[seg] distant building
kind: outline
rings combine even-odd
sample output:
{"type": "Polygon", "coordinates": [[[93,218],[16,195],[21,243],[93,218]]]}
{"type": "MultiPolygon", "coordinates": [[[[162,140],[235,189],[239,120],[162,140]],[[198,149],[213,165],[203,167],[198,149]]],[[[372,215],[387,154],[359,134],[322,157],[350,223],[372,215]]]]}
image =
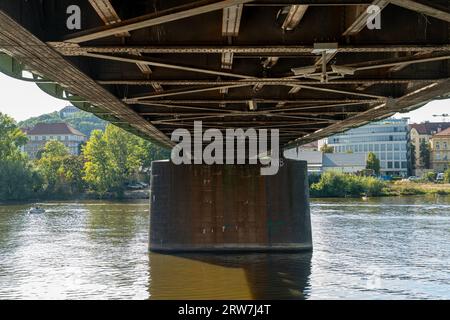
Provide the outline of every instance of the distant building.
{"type": "Polygon", "coordinates": [[[75,155],[79,154],[79,145],[87,140],[86,136],[66,123],[39,123],[33,128],[24,130],[29,140],[27,144],[24,146],[23,151],[27,153],[30,158],[34,159],[39,151],[44,147],[47,142],[53,140],[62,142],[68,149],[71,154],[75,155]]]}
{"type": "Polygon", "coordinates": [[[366,154],[330,153],[325,153],[318,151],[297,152],[296,148],[285,152],[285,157],[292,159],[307,161],[308,173],[311,174],[318,174],[329,171],[344,173],[357,173],[366,169],[366,154]]]}
{"type": "Polygon", "coordinates": [[[431,157],[432,167],[435,171],[439,172],[443,172],[450,168],[450,128],[439,132],[434,135],[431,139],[431,144],[432,152],[431,157]]]}
{"type": "Polygon", "coordinates": [[[414,145],[415,149],[416,168],[421,169],[427,169],[420,156],[420,146],[423,141],[427,144],[430,143],[430,140],[433,135],[449,128],[450,128],[450,123],[444,122],[424,122],[426,123],[414,124],[410,124],[410,136],[411,144],[414,145]]]}
{"type": "Polygon", "coordinates": [[[346,131],[346,132],[329,137],[322,142],[333,148],[335,153],[347,153],[356,155],[363,154],[367,159],[368,152],[373,152],[380,161],[381,171],[381,175],[398,176],[405,176],[409,175],[410,163],[409,132],[408,124],[406,119],[390,119],[374,122],[364,126],[346,131]]]}
{"type": "Polygon", "coordinates": [[[318,141],[313,142],[309,143],[308,144],[297,147],[298,152],[313,151],[319,151],[318,141]]]}
{"type": "Polygon", "coordinates": [[[289,159],[300,160],[307,161],[307,169],[309,174],[318,174],[322,173],[323,169],[323,156],[322,152],[316,151],[311,151],[299,152],[298,149],[291,149],[284,152],[284,156],[289,159]]]}
{"type": "Polygon", "coordinates": [[[75,113],[76,113],[81,111],[77,108],[73,106],[67,106],[65,107],[59,111],[60,117],[62,118],[66,118],[70,116],[75,113]]]}
{"type": "Polygon", "coordinates": [[[333,154],[323,154],[323,171],[333,171],[343,173],[355,173],[360,172],[366,169],[367,158],[366,154],[361,153],[357,154],[339,153],[333,154]]]}

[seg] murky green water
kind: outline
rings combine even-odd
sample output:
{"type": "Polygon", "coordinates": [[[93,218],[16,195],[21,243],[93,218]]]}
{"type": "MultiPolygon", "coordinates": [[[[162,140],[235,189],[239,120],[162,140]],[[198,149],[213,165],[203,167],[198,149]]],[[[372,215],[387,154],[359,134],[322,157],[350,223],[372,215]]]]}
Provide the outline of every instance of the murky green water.
{"type": "Polygon", "coordinates": [[[25,211],[30,205],[0,205],[0,299],[25,299],[30,298],[47,299],[158,299],[175,298],[236,299],[241,298],[322,299],[354,298],[359,299],[450,298],[450,197],[438,197],[376,199],[365,202],[357,200],[313,200],[312,205],[312,219],[314,239],[314,250],[313,254],[175,255],[148,254],[147,250],[148,228],[148,206],[146,202],[121,203],[94,202],[74,203],[46,203],[41,205],[48,211],[42,215],[30,215],[25,211]]]}

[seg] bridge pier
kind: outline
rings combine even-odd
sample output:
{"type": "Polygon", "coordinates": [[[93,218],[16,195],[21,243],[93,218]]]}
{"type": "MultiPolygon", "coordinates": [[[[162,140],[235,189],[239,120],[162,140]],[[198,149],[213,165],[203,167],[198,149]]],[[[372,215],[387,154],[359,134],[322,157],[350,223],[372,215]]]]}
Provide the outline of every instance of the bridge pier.
{"type": "Polygon", "coordinates": [[[306,162],[290,160],[286,160],[276,176],[260,176],[260,165],[175,165],[168,161],[155,161],[152,165],[152,185],[149,248],[153,251],[179,252],[186,251],[291,251],[312,250],[309,196],[306,162]]]}

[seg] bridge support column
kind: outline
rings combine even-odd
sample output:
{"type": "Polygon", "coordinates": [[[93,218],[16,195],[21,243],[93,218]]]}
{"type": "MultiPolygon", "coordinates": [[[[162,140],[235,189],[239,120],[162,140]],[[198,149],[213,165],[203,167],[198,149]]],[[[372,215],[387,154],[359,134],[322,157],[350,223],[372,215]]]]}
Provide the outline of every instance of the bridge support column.
{"type": "Polygon", "coordinates": [[[260,176],[260,165],[174,165],[168,161],[157,161],[152,163],[152,184],[149,250],[174,252],[181,251],[289,251],[312,250],[309,196],[306,162],[290,160],[286,160],[276,176],[260,176]]]}

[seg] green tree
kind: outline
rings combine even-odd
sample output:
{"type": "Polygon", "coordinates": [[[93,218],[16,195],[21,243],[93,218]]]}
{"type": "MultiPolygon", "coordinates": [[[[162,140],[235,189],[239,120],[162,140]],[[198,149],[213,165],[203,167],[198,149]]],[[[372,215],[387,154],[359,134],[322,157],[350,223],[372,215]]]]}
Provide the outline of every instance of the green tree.
{"type": "Polygon", "coordinates": [[[104,133],[95,130],[83,150],[85,159],[85,180],[93,190],[102,195],[109,191],[118,193],[120,195],[123,193],[126,182],[136,179],[137,175],[142,168],[145,151],[141,139],[113,125],[108,125],[104,133]]]}
{"type": "Polygon", "coordinates": [[[419,150],[420,158],[420,162],[422,167],[426,169],[430,169],[431,165],[431,148],[429,143],[428,143],[424,140],[422,140],[420,144],[419,150]]]}
{"type": "Polygon", "coordinates": [[[330,146],[329,146],[326,144],[324,144],[320,149],[321,152],[326,153],[334,153],[334,148],[330,146]]]}
{"type": "Polygon", "coordinates": [[[106,193],[110,188],[112,186],[113,180],[111,173],[109,169],[106,141],[103,137],[103,132],[99,130],[94,130],[92,133],[90,138],[87,142],[83,149],[83,154],[85,159],[84,170],[84,179],[88,184],[90,188],[102,195],[106,193]]]}
{"type": "Polygon", "coordinates": [[[60,178],[62,183],[61,186],[65,191],[65,193],[74,194],[81,193],[83,190],[84,192],[85,184],[83,177],[84,169],[84,162],[81,156],[68,155],[61,158],[61,165],[59,169],[60,178]]]}
{"type": "Polygon", "coordinates": [[[20,151],[20,147],[25,145],[27,142],[27,138],[25,134],[21,131],[15,122],[12,118],[4,114],[0,113],[0,159],[4,160],[8,159],[13,160],[22,159],[23,157],[20,151]]]}
{"type": "Polygon", "coordinates": [[[444,180],[446,183],[450,183],[450,169],[447,169],[444,174],[444,180]]]}
{"type": "Polygon", "coordinates": [[[61,142],[57,141],[50,141],[45,144],[42,155],[43,158],[47,157],[62,157],[66,156],[70,153],[69,152],[65,145],[61,142]]]}
{"type": "Polygon", "coordinates": [[[81,157],[69,154],[68,150],[60,141],[49,141],[46,144],[42,152],[41,158],[37,162],[37,167],[39,171],[44,179],[44,184],[45,190],[48,195],[63,195],[79,193],[83,190],[84,181],[83,180],[83,170],[84,164],[81,157]]]}
{"type": "Polygon", "coordinates": [[[141,157],[142,161],[142,164],[143,168],[150,168],[153,161],[160,160],[169,159],[171,154],[170,150],[159,146],[147,140],[141,139],[140,140],[140,145],[142,153],[141,157]]]}
{"type": "Polygon", "coordinates": [[[417,161],[416,156],[416,146],[413,144],[410,145],[411,149],[410,148],[411,156],[411,169],[416,169],[416,165],[417,161]]]}
{"type": "Polygon", "coordinates": [[[69,154],[67,149],[61,142],[57,141],[48,141],[42,151],[40,159],[36,163],[39,171],[44,179],[45,187],[45,191],[53,193],[59,191],[57,187],[59,183],[60,170],[62,163],[62,158],[69,154]]]}
{"type": "Polygon", "coordinates": [[[428,182],[435,182],[437,174],[434,172],[428,172],[424,175],[424,179],[428,182]]]}
{"type": "Polygon", "coordinates": [[[366,169],[373,170],[376,175],[379,175],[380,173],[380,161],[373,152],[370,152],[368,155],[366,165],[366,169]]]}
{"type": "Polygon", "coordinates": [[[40,177],[29,164],[26,156],[20,151],[20,147],[24,145],[27,141],[25,134],[20,130],[12,118],[6,115],[0,113],[0,201],[15,200],[23,200],[34,196],[40,191],[40,177]]]}
{"type": "Polygon", "coordinates": [[[0,201],[13,201],[30,199],[39,196],[42,189],[42,178],[31,166],[25,159],[17,160],[10,160],[0,159],[0,201]]]}

